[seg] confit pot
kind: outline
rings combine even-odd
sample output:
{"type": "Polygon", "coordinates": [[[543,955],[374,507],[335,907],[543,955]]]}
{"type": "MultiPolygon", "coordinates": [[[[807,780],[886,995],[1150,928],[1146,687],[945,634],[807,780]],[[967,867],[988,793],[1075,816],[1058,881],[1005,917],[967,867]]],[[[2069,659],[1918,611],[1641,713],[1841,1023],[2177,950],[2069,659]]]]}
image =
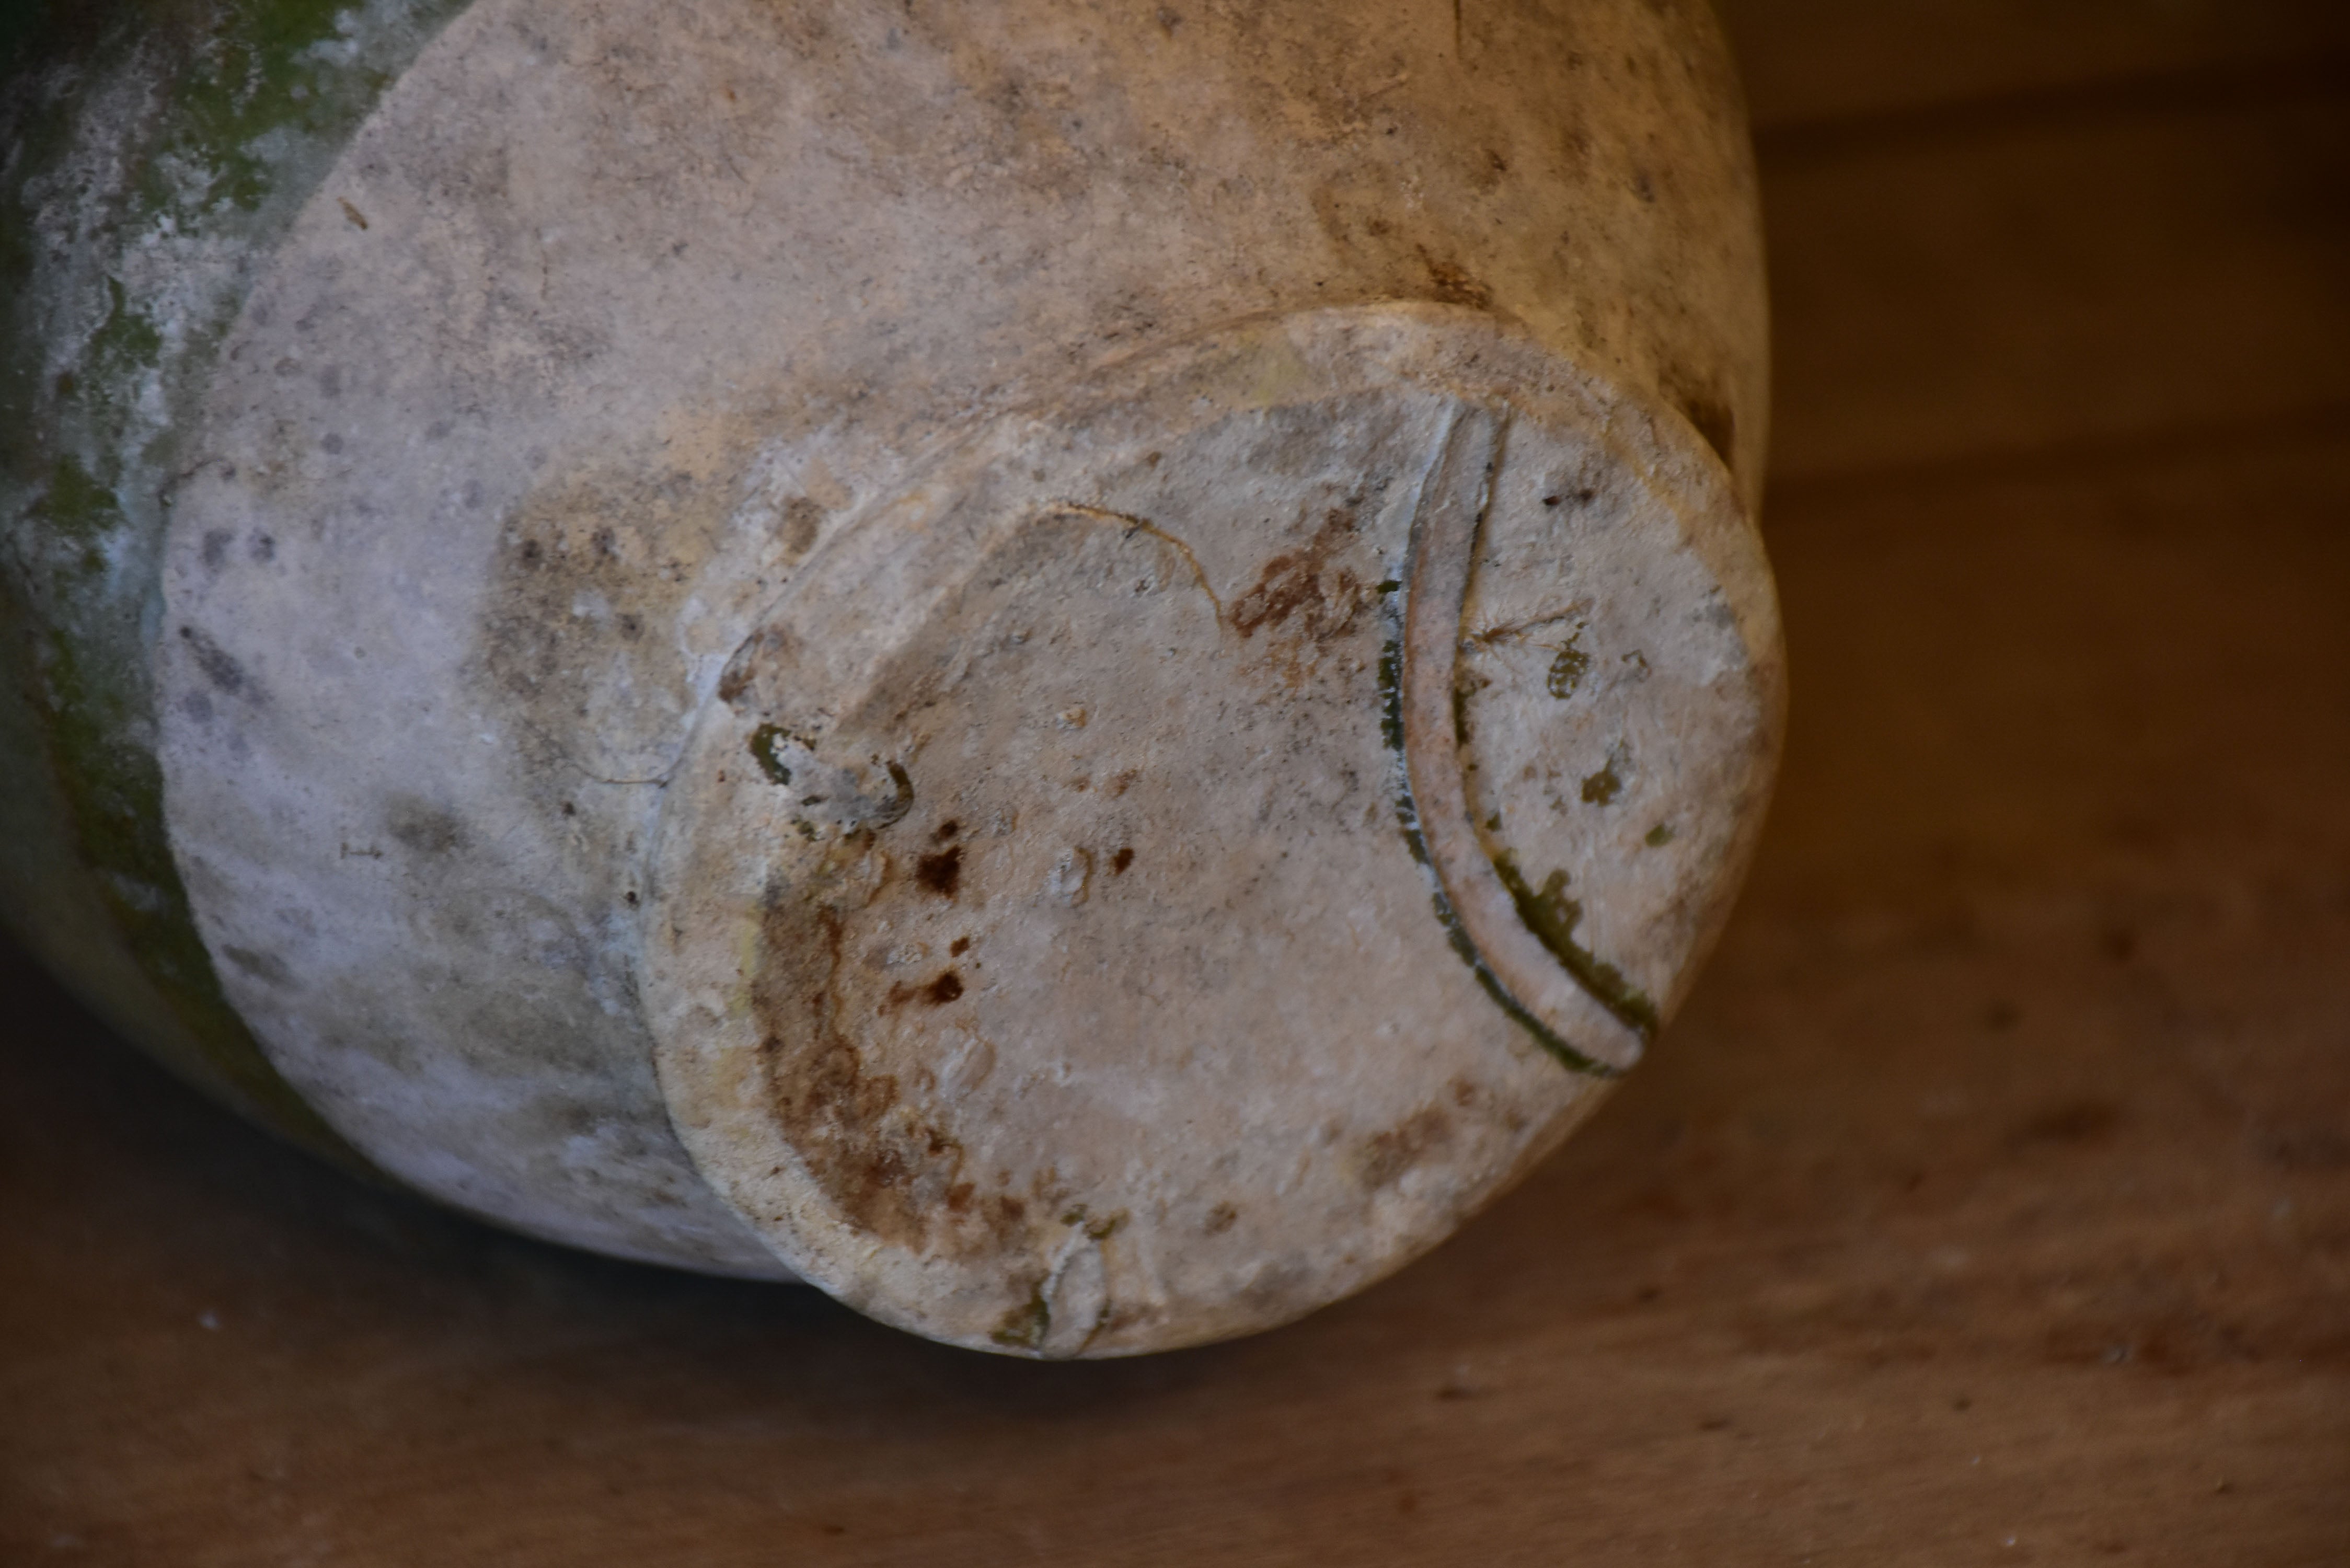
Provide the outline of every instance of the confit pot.
{"type": "Polygon", "coordinates": [[[1437,1243],[1565,1137],[1669,1019],[1723,919],[1760,826],[1782,731],[1783,653],[1756,514],[1766,429],[1765,316],[1754,177],[1731,64],[1699,0],[162,0],[33,16],[0,88],[0,909],[21,939],[125,1035],[244,1113],[317,1151],[527,1234],[681,1267],[813,1282],[888,1323],[971,1347],[1045,1356],[1128,1355],[1263,1329],[1358,1289],[1437,1243]]]}

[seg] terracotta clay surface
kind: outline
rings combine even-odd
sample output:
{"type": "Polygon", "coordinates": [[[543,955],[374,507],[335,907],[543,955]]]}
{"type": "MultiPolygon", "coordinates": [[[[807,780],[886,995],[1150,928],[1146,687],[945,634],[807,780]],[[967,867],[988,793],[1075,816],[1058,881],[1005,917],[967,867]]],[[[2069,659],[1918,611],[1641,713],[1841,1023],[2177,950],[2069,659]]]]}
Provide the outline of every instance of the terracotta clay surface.
{"type": "Polygon", "coordinates": [[[1802,704],[1750,891],[1672,1034],[1559,1154],[1419,1268],[1274,1334],[1139,1361],[1047,1366],[970,1355],[889,1332],[816,1295],[619,1265],[519,1241],[328,1175],[181,1090],[18,966],[0,1048],[0,1558],[40,1563],[1460,1563],[2332,1564],[2350,1558],[2350,836],[2340,805],[2350,769],[2350,340],[2347,76],[2314,72],[2340,8],[2253,5],[2073,5],[2040,100],[1964,66],[2049,71],[2047,7],[1915,7],[1955,32],[1845,29],[1841,0],[1745,0],[1730,17],[1755,36],[1846,36],[1875,52],[1753,80],[1801,129],[1764,124],[1786,462],[1772,535],[1802,704]],[[1943,96],[1856,119],[1803,99],[1821,80],[1878,109],[1913,88],[1943,96]],[[2199,75],[2193,43],[2225,33],[2221,69],[2199,75]]]}

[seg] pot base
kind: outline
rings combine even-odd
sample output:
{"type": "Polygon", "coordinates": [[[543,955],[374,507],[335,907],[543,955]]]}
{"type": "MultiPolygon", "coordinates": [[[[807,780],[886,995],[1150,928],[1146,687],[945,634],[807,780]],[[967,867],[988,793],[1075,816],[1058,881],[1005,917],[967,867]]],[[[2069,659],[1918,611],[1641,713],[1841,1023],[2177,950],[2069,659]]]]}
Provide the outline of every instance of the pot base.
{"type": "Polygon", "coordinates": [[[832,532],[718,678],[663,800],[643,934],[660,1081],[690,1153],[714,1187],[795,1272],[881,1319],[962,1345],[1051,1356],[1134,1354],[1262,1329],[1358,1289],[1440,1241],[1586,1112],[1669,1012],[1733,891],[1763,800],[1778,733],[1777,625],[1761,551],[1712,453],[1679,417],[1643,409],[1477,312],[1403,305],[1305,313],[1136,357],[1051,403],[990,422],[832,532]]]}

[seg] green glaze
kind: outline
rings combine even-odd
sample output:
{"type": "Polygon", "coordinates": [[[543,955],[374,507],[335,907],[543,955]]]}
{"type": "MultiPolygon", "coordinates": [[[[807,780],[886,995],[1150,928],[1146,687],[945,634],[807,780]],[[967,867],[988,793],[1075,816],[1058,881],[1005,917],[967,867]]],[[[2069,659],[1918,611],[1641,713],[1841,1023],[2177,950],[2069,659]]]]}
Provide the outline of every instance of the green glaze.
{"type": "Polygon", "coordinates": [[[776,754],[776,743],[792,738],[777,725],[769,723],[759,726],[754,732],[748,743],[750,752],[769,781],[778,785],[787,786],[792,783],[793,774],[776,754]]]}
{"type": "Polygon", "coordinates": [[[1577,689],[1591,662],[1590,655],[1578,648],[1572,638],[1566,645],[1558,650],[1546,674],[1545,684],[1549,694],[1555,699],[1565,700],[1572,696],[1577,689]]]}
{"type": "Polygon", "coordinates": [[[160,559],[174,488],[185,476],[197,405],[218,349],[265,258],[384,89],[466,0],[377,0],[344,6],[316,0],[18,0],[0,7],[0,790],[9,800],[0,865],[5,908],[42,913],[17,933],[114,1025],[244,1114],[349,1167],[365,1163],[284,1083],[225,998],[194,923],[166,835],[151,669],[161,611],[160,559]]]}
{"type": "Polygon", "coordinates": [[[1040,1280],[1034,1287],[1028,1300],[1010,1311],[989,1336],[993,1344],[1006,1348],[1034,1353],[1041,1351],[1050,1328],[1051,1314],[1045,1293],[1045,1282],[1040,1280]]]}
{"type": "MultiPolygon", "coordinates": [[[[1433,872],[1404,757],[1405,730],[1402,682],[1402,648],[1399,612],[1389,608],[1390,629],[1378,668],[1383,738],[1394,757],[1396,805],[1400,831],[1413,859],[1430,873],[1432,910],[1456,954],[1466,963],[1487,995],[1549,1054],[1574,1072],[1599,1078],[1619,1077],[1622,1071],[1577,1049],[1523,1005],[1493,972],[1459,917],[1433,872]]],[[[1590,982],[1570,966],[1570,971],[1588,989],[1590,982]]]]}
{"type": "Polygon", "coordinates": [[[1655,1003],[1616,969],[1576,942],[1573,933],[1582,916],[1581,903],[1566,898],[1567,873],[1554,869],[1538,891],[1531,887],[1506,854],[1494,857],[1493,863],[1524,924],[1561,962],[1583,988],[1644,1042],[1652,1041],[1660,1024],[1655,1003]]]}

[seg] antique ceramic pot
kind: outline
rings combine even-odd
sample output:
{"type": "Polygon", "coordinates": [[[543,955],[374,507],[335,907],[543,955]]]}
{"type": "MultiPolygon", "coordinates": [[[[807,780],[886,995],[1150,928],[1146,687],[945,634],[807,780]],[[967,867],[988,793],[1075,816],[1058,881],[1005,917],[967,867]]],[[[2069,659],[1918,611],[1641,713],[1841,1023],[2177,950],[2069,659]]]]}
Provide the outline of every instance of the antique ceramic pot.
{"type": "Polygon", "coordinates": [[[1754,184],[1731,67],[1701,0],[178,0],[19,22],[0,171],[5,302],[0,896],[12,928],[112,1024],[215,1095],[309,1147],[513,1229],[642,1261],[816,1283],[877,1317],[954,1344],[1047,1356],[1126,1355],[1261,1329],[1358,1289],[1435,1244],[1563,1137],[1670,1018],[1723,917],[1759,828],[1781,730],[1783,656],[1755,514],[1765,433],[1764,315],[1754,184]]]}

